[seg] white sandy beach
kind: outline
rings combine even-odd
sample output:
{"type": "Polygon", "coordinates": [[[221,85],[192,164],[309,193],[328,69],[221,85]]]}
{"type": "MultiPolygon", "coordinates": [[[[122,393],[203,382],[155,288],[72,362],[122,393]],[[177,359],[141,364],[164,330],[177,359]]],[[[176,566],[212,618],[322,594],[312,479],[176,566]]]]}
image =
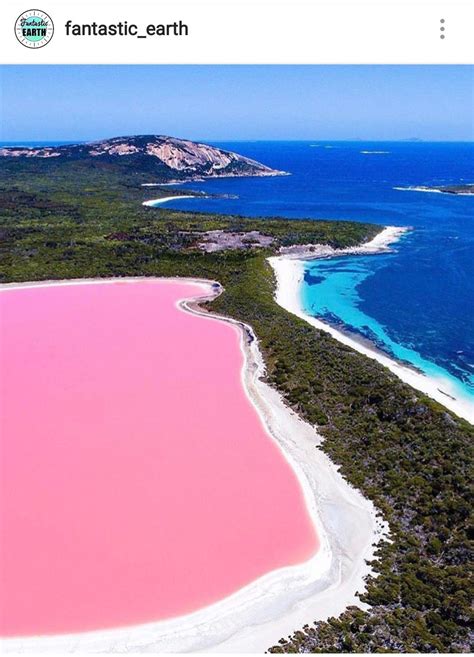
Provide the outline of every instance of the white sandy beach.
{"type": "Polygon", "coordinates": [[[371,358],[375,359],[395,374],[402,380],[440,403],[460,417],[474,424],[474,405],[464,398],[460,398],[448,379],[433,378],[392,359],[378,350],[372,348],[324,322],[305,313],[301,301],[301,285],[304,273],[304,260],[314,258],[348,254],[373,254],[385,252],[390,249],[390,245],[397,241],[407,229],[389,226],[379,233],[373,240],[362,246],[336,250],[325,245],[308,245],[283,249],[283,255],[269,258],[277,279],[275,299],[279,305],[319,329],[324,330],[342,343],[371,358]]]}
{"type": "MultiPolygon", "coordinates": [[[[364,578],[371,571],[366,562],[373,557],[375,545],[388,530],[385,522],[377,514],[373,504],[347,483],[338,472],[337,468],[317,446],[322,441],[315,428],[303,421],[287,407],[278,393],[260,379],[265,367],[257,343],[250,327],[226,318],[218,318],[198,309],[194,300],[178,302],[183,311],[197,313],[208,321],[231,321],[240,331],[244,365],[241,373],[242,383],[251,402],[256,408],[269,435],[277,444],[297,475],[320,540],[321,546],[315,556],[305,563],[271,572],[219,602],[186,616],[142,625],[77,634],[5,639],[0,642],[0,649],[5,652],[200,652],[263,652],[280,639],[307,624],[339,614],[349,605],[363,606],[355,594],[364,590],[364,578]]],[[[104,279],[32,283],[0,286],[0,291],[31,286],[94,284],[104,279]]],[[[193,279],[193,283],[203,291],[202,299],[211,298],[222,291],[218,283],[193,279]]],[[[105,279],[112,284],[117,280],[132,284],[143,279],[105,279]]],[[[281,258],[279,262],[298,263],[293,259],[281,258]]],[[[278,293],[279,300],[283,289],[280,283],[278,293]]],[[[170,281],[184,279],[144,279],[170,281]]]]}
{"type": "MultiPolygon", "coordinates": [[[[185,199],[196,198],[196,195],[176,195],[172,196],[164,197],[161,198],[148,200],[143,202],[142,205],[148,207],[154,207],[161,204],[171,201],[181,200],[185,199]]],[[[199,198],[203,198],[201,195],[199,198]]]]}

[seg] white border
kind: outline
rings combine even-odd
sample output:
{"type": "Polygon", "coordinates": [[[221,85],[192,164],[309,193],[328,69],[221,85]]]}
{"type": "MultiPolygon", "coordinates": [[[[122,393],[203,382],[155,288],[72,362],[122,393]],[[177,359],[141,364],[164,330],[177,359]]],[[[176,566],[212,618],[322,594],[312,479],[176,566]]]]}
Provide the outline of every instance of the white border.
{"type": "Polygon", "coordinates": [[[18,64],[276,64],[358,64],[362,63],[385,64],[473,64],[472,31],[474,4],[466,2],[432,3],[427,0],[390,2],[382,0],[365,3],[337,0],[329,2],[295,0],[291,2],[260,0],[209,0],[203,3],[176,0],[153,3],[140,0],[129,3],[100,0],[72,4],[50,0],[41,5],[54,21],[56,35],[48,46],[32,52],[18,43],[13,32],[13,26],[18,14],[26,9],[22,0],[10,0],[3,9],[0,33],[2,47],[1,63],[18,64]],[[129,22],[135,24],[144,32],[147,24],[170,23],[181,19],[190,27],[188,37],[76,37],[66,36],[65,23],[69,20],[76,24],[129,22]],[[440,21],[443,17],[446,37],[441,40],[440,21]]]}

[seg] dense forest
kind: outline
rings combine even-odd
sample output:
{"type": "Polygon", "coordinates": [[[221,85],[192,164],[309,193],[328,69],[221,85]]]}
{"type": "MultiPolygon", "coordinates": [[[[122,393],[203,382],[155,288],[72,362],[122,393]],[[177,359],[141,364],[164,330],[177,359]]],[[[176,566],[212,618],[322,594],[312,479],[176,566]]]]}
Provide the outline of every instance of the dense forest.
{"type": "MultiPolygon", "coordinates": [[[[265,359],[268,381],[281,392],[291,407],[317,428],[325,439],[321,447],[341,468],[343,476],[373,501],[390,525],[390,540],[380,543],[362,601],[371,605],[367,611],[349,607],[340,617],[317,623],[311,618],[290,637],[277,637],[269,652],[467,652],[471,649],[473,575],[470,563],[472,540],[470,497],[473,427],[412,388],[375,361],[357,353],[280,308],[273,300],[274,276],[266,258],[283,245],[320,242],[339,247],[355,245],[373,237],[381,228],[368,224],[346,222],[247,218],[171,211],[142,207],[141,202],[152,194],[140,185],[143,178],[105,167],[94,169],[77,162],[60,165],[43,161],[14,161],[3,160],[0,182],[0,275],[2,283],[51,279],[118,276],[192,276],[220,280],[226,291],[205,307],[252,325],[265,359]],[[204,232],[218,229],[230,232],[257,231],[274,239],[271,247],[261,248],[249,241],[245,248],[208,253],[198,248],[204,232]]],[[[153,189],[153,198],[170,191],[153,189]]]]}

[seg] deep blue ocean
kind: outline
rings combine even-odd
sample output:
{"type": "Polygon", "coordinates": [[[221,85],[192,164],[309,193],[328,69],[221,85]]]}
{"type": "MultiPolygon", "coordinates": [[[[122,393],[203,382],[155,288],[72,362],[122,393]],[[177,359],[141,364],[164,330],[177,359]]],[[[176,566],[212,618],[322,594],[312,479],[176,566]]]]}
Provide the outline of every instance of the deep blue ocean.
{"type": "Polygon", "coordinates": [[[409,226],[414,228],[398,242],[392,254],[342,257],[307,262],[305,281],[301,292],[305,311],[369,338],[386,352],[410,363],[427,373],[451,379],[460,394],[471,396],[474,404],[474,197],[396,190],[395,187],[426,186],[474,181],[474,144],[409,142],[386,143],[348,142],[231,142],[214,144],[253,158],[275,168],[291,172],[291,176],[271,178],[231,178],[189,184],[185,186],[211,194],[225,194],[236,198],[191,199],[167,203],[164,207],[254,216],[281,216],[291,218],[344,219],[388,225],[409,226]]]}

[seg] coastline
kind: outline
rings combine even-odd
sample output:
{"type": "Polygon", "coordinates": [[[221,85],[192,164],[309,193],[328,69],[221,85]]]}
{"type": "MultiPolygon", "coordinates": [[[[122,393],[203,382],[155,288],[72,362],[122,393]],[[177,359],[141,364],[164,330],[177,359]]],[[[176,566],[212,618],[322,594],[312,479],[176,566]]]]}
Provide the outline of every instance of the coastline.
{"type": "Polygon", "coordinates": [[[277,285],[274,299],[281,307],[309,323],[316,328],[323,330],[342,343],[382,364],[406,383],[435,400],[460,417],[474,425],[474,407],[466,400],[460,399],[449,380],[431,377],[406,364],[396,361],[364,340],[360,340],[337,328],[304,312],[301,300],[301,285],[304,274],[304,260],[344,255],[384,253],[390,251],[390,245],[397,241],[409,229],[391,226],[387,226],[371,241],[358,247],[336,249],[323,245],[305,245],[301,247],[289,247],[282,251],[282,255],[270,257],[268,260],[272,267],[276,277],[277,285]]]}
{"type": "Polygon", "coordinates": [[[2,639],[0,645],[5,652],[61,652],[65,651],[110,652],[186,652],[191,651],[244,652],[261,652],[302,625],[340,614],[349,604],[365,608],[354,593],[364,591],[364,577],[372,571],[366,562],[373,558],[376,543],[389,530],[372,503],[343,479],[337,468],[317,446],[322,442],[315,429],[290,410],[279,394],[262,380],[265,367],[256,338],[250,326],[229,318],[209,313],[198,306],[200,302],[213,299],[224,290],[217,282],[185,278],[132,278],[102,279],[98,278],[1,285],[0,290],[55,285],[77,285],[81,284],[186,281],[194,284],[202,290],[202,296],[179,300],[177,304],[182,311],[197,314],[208,321],[225,321],[231,323],[239,333],[244,362],[241,373],[242,384],[250,402],[255,408],[270,438],[275,441],[297,476],[320,541],[320,548],[312,558],[304,563],[270,572],[222,600],[186,616],[134,626],[98,631],[64,635],[2,639]]]}

